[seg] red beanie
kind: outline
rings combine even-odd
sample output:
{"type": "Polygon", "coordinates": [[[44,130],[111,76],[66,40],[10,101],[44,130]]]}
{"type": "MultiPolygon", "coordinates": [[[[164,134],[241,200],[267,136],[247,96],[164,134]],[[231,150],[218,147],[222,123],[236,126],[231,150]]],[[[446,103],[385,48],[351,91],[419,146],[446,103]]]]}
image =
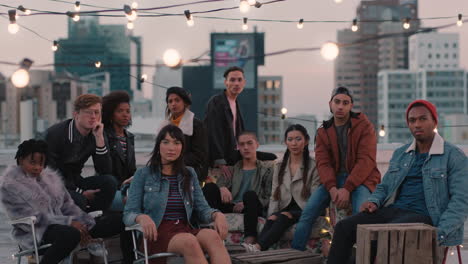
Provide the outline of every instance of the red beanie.
{"type": "Polygon", "coordinates": [[[426,100],[419,99],[410,103],[407,108],[406,113],[406,120],[408,124],[408,114],[411,109],[415,106],[415,104],[421,105],[427,108],[430,112],[432,116],[436,123],[437,125],[438,121],[438,118],[436,106],[430,102],[426,100]]]}

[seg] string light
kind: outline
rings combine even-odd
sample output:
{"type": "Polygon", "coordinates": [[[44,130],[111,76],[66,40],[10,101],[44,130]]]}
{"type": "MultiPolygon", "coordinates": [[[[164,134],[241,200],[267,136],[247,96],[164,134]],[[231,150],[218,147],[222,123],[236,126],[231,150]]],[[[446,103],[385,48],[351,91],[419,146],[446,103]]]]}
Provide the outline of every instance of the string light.
{"type": "Polygon", "coordinates": [[[171,68],[176,68],[180,66],[181,66],[182,62],[181,57],[178,51],[174,49],[169,49],[165,51],[163,55],[163,60],[165,64],[166,65],[171,68]]]}
{"type": "Polygon", "coordinates": [[[339,49],[336,43],[330,42],[326,42],[328,43],[323,44],[321,48],[321,53],[322,57],[326,60],[335,60],[339,53],[339,49]]]}
{"type": "Polygon", "coordinates": [[[462,14],[458,14],[457,26],[460,27],[463,25],[462,14]]]}
{"type": "Polygon", "coordinates": [[[385,137],[386,134],[384,125],[381,125],[379,133],[380,138],[381,137],[385,137]]]}
{"type": "Polygon", "coordinates": [[[138,3],[134,1],[131,5],[132,8],[134,9],[138,8],[138,3]]]}
{"type": "Polygon", "coordinates": [[[357,19],[353,19],[353,23],[351,29],[353,32],[359,31],[358,30],[357,19]]]}
{"type": "Polygon", "coordinates": [[[54,40],[53,43],[53,44],[51,48],[53,52],[54,50],[54,52],[58,50],[58,42],[54,40]]]}
{"type": "Polygon", "coordinates": [[[250,10],[250,6],[248,2],[246,1],[248,0],[241,0],[239,5],[239,9],[241,13],[246,13],[250,10]]]}
{"type": "Polygon", "coordinates": [[[142,74],[140,80],[141,83],[144,83],[147,79],[147,74],[142,74]]]}
{"type": "Polygon", "coordinates": [[[134,29],[134,23],[132,21],[128,21],[127,24],[127,29],[132,30],[134,29]]]}
{"type": "Polygon", "coordinates": [[[252,6],[256,4],[257,1],[255,0],[248,0],[248,2],[247,0],[248,4],[252,6]]]}
{"type": "Polygon", "coordinates": [[[75,11],[78,11],[76,12],[80,11],[81,8],[80,1],[76,1],[74,7],[75,5],[75,11]]]}
{"type": "Polygon", "coordinates": [[[342,0],[335,0],[335,3],[339,4],[342,3],[342,0]]]}
{"type": "Polygon", "coordinates": [[[285,120],[284,119],[286,118],[287,110],[288,112],[287,108],[283,107],[282,109],[281,107],[281,119],[285,120]]]}
{"type": "Polygon", "coordinates": [[[410,28],[410,18],[405,18],[403,25],[403,28],[407,30],[408,29],[410,28]]]}
{"type": "Polygon", "coordinates": [[[96,68],[100,68],[102,65],[101,61],[97,61],[94,63],[96,68]]]}
{"type": "Polygon", "coordinates": [[[71,18],[72,18],[73,21],[78,22],[80,19],[79,13],[73,12],[68,11],[67,13],[66,11],[66,15],[71,18]]]}
{"type": "Polygon", "coordinates": [[[17,23],[16,22],[16,10],[8,10],[9,20],[10,22],[8,26],[8,30],[10,34],[15,34],[19,31],[19,27],[17,23]]]}
{"type": "Polygon", "coordinates": [[[185,10],[184,13],[187,20],[186,22],[189,27],[191,27],[195,24],[194,23],[193,17],[189,10],[185,10]]]}
{"type": "Polygon", "coordinates": [[[244,31],[248,29],[248,25],[247,22],[248,18],[244,17],[243,19],[242,30],[244,30],[244,31]]]}
{"type": "Polygon", "coordinates": [[[16,71],[15,71],[11,77],[11,80],[14,86],[18,88],[22,88],[26,87],[29,83],[30,79],[30,76],[28,71],[31,66],[33,62],[32,60],[25,58],[20,64],[20,68],[16,71]]]}
{"type": "Polygon", "coordinates": [[[20,5],[19,5],[17,9],[25,13],[25,15],[29,15],[31,14],[31,10],[30,9],[26,9],[24,6],[20,5]]]}
{"type": "Polygon", "coordinates": [[[260,8],[262,5],[263,4],[257,1],[256,2],[254,6],[257,8],[260,8]]]}
{"type": "Polygon", "coordinates": [[[304,26],[304,19],[301,18],[298,22],[297,24],[297,28],[300,29],[302,29],[304,26]]]}
{"type": "Polygon", "coordinates": [[[132,9],[129,5],[124,5],[124,11],[128,20],[131,21],[137,20],[136,19],[138,15],[137,14],[137,13],[136,9],[132,9]]]}

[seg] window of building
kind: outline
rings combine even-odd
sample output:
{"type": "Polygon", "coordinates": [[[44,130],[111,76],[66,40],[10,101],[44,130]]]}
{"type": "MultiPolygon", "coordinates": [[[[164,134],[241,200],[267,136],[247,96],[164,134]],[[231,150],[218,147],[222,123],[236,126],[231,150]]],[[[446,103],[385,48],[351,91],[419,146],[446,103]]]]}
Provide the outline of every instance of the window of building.
{"type": "Polygon", "coordinates": [[[274,83],[274,87],[275,89],[279,89],[281,84],[281,81],[279,80],[275,80],[274,83]]]}
{"type": "Polygon", "coordinates": [[[428,55],[428,59],[431,59],[432,58],[432,54],[430,52],[428,55]]]}
{"type": "Polygon", "coordinates": [[[445,48],[448,48],[449,46],[448,42],[447,44],[446,42],[444,45],[445,48]]]}
{"type": "Polygon", "coordinates": [[[440,54],[437,53],[436,55],[436,59],[439,59],[440,58],[440,54]]]}
{"type": "Polygon", "coordinates": [[[268,89],[272,89],[273,87],[273,81],[271,80],[267,80],[265,83],[266,88],[268,89]]]}
{"type": "Polygon", "coordinates": [[[428,48],[432,48],[432,43],[428,43],[428,48]]]}
{"type": "Polygon", "coordinates": [[[457,48],[457,43],[453,43],[453,48],[457,48]]]}
{"type": "Polygon", "coordinates": [[[448,53],[445,53],[444,56],[445,59],[448,59],[449,55],[448,53]]]}
{"type": "Polygon", "coordinates": [[[452,56],[454,60],[455,59],[457,58],[457,54],[455,53],[454,52],[452,56]]]}

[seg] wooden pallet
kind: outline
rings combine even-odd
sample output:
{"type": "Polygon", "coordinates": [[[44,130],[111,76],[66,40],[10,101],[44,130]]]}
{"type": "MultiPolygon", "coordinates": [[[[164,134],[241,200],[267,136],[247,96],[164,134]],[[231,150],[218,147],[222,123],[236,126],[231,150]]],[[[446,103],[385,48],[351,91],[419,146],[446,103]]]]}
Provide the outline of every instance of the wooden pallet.
{"type": "Polygon", "coordinates": [[[299,264],[320,264],[323,258],[319,255],[315,254],[305,251],[300,251],[292,249],[279,249],[277,250],[272,250],[259,252],[249,253],[235,254],[231,255],[231,259],[233,264],[271,264],[276,263],[299,264]]]}
{"type": "Polygon", "coordinates": [[[382,264],[426,264],[437,263],[437,241],[435,228],[429,225],[418,223],[410,223],[406,224],[384,224],[358,225],[357,232],[356,264],[368,264],[373,263],[371,259],[371,241],[377,241],[377,254],[375,259],[375,263],[382,264]]]}

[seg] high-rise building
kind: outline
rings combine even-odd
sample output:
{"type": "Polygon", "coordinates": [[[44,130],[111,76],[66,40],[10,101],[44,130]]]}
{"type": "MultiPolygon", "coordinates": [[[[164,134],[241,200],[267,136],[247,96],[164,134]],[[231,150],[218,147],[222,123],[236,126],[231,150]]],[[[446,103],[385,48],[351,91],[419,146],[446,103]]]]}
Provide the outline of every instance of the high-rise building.
{"type": "Polygon", "coordinates": [[[411,52],[410,53],[410,69],[414,70],[423,68],[428,69],[444,69],[459,68],[459,37],[457,33],[441,33],[435,32],[431,33],[417,34],[410,37],[409,43],[411,52]]]}
{"type": "MultiPolygon", "coordinates": [[[[380,23],[358,23],[359,30],[353,33],[350,29],[339,30],[337,38],[340,44],[356,44],[346,47],[340,48],[340,53],[335,62],[335,86],[345,86],[351,89],[355,96],[354,109],[365,113],[373,124],[377,127],[377,106],[375,103],[377,100],[377,74],[380,68],[385,69],[398,69],[407,65],[407,37],[403,35],[396,35],[390,38],[380,39],[376,38],[377,36],[387,34],[396,30],[396,24],[389,22],[384,22],[380,23]],[[381,57],[384,61],[380,62],[381,57]]],[[[356,11],[356,16],[359,21],[379,20],[396,21],[402,21],[407,18],[410,19],[411,30],[419,27],[419,22],[417,19],[417,0],[362,0],[356,11]]],[[[401,25],[398,33],[405,31],[401,25]]]]}
{"type": "Polygon", "coordinates": [[[283,98],[282,94],[283,88],[282,76],[258,76],[258,86],[257,84],[258,94],[258,129],[257,133],[260,144],[280,144],[283,140],[282,136],[284,132],[284,122],[281,118],[281,109],[283,106],[283,98]]]}
{"type": "Polygon", "coordinates": [[[138,94],[141,89],[141,84],[138,80],[142,73],[140,65],[141,63],[141,39],[131,35],[131,31],[127,30],[125,25],[105,25],[99,24],[98,17],[94,16],[82,17],[78,23],[68,19],[68,38],[58,40],[59,48],[55,53],[55,70],[58,72],[68,72],[81,76],[104,72],[109,72],[110,76],[110,90],[125,90],[131,95],[138,94]],[[95,67],[95,62],[101,62],[100,68],[95,67]]]}

